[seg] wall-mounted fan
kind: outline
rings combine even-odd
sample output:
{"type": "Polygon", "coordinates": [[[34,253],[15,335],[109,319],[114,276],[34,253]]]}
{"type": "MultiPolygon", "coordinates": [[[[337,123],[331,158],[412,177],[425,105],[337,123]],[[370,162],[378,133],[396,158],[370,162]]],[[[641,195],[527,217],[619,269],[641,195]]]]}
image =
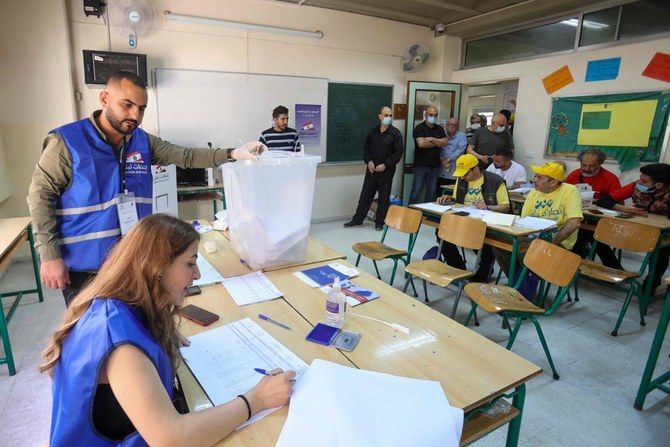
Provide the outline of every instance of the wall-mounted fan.
{"type": "Polygon", "coordinates": [[[406,72],[414,72],[419,70],[430,60],[430,51],[427,45],[420,43],[416,43],[408,48],[402,56],[401,59],[402,70],[406,72]]]}
{"type": "Polygon", "coordinates": [[[108,0],[108,11],[112,25],[120,34],[128,36],[128,46],[136,49],[138,36],[146,35],[150,31],[156,15],[154,6],[152,0],[108,0]]]}

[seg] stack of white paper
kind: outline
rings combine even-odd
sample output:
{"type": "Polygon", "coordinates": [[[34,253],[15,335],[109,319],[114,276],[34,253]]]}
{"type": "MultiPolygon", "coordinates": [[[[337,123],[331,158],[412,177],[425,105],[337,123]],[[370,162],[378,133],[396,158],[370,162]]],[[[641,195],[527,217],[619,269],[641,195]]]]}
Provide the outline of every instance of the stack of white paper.
{"type": "MultiPolygon", "coordinates": [[[[263,376],[254,370],[255,367],[270,370],[277,368],[296,371],[298,381],[307,367],[306,363],[285,347],[249,318],[241,320],[189,337],[191,346],[179,348],[186,363],[214,405],[221,405],[246,392],[258,383],[263,376]]],[[[241,426],[247,425],[278,409],[274,408],[259,412],[241,426]]]]}
{"type": "Polygon", "coordinates": [[[223,284],[238,306],[246,305],[261,302],[278,298],[284,294],[276,288],[276,286],[261,272],[259,271],[236,277],[224,279],[223,284]]]}
{"type": "Polygon", "coordinates": [[[414,205],[415,207],[423,210],[430,211],[437,213],[443,213],[451,209],[452,207],[448,205],[441,205],[433,202],[429,202],[427,203],[423,203],[414,205]]]}
{"type": "Polygon", "coordinates": [[[555,226],[556,222],[552,220],[541,218],[528,216],[517,220],[514,225],[537,230],[540,231],[555,226]]]}
{"type": "Polygon", "coordinates": [[[413,446],[432,447],[459,446],[463,424],[463,410],[450,406],[439,382],[399,377],[387,374],[355,369],[317,359],[312,363],[294,389],[289,408],[289,414],[276,445],[278,447],[289,447],[306,445],[323,447],[350,446],[413,446]]]}

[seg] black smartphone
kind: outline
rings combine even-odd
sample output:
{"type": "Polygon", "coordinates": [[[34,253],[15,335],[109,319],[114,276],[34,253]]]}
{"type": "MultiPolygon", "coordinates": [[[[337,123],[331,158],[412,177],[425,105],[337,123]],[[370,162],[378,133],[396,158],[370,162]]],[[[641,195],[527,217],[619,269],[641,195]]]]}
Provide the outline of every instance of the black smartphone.
{"type": "Polygon", "coordinates": [[[213,313],[201,308],[194,305],[188,305],[179,309],[179,313],[186,318],[194,322],[203,326],[207,326],[218,320],[219,316],[213,313]]]}
{"type": "Polygon", "coordinates": [[[186,297],[201,294],[202,292],[199,286],[195,285],[194,285],[187,288],[187,292],[186,297]]]}
{"type": "Polygon", "coordinates": [[[460,216],[469,216],[470,213],[463,211],[458,211],[453,213],[453,214],[460,216]]]}
{"type": "Polygon", "coordinates": [[[616,214],[615,217],[623,219],[628,219],[634,217],[634,215],[630,213],[618,213],[620,214],[616,214]]]}

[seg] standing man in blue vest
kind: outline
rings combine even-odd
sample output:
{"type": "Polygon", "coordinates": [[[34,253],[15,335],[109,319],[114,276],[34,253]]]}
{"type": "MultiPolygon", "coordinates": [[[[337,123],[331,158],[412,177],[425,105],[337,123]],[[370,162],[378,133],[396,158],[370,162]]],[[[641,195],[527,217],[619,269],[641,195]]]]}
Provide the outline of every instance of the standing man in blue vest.
{"type": "Polygon", "coordinates": [[[255,158],[261,146],[260,142],[248,143],[237,149],[204,149],[186,148],[171,144],[145,132],[140,127],[148,100],[146,85],[142,79],[129,72],[118,72],[110,77],[105,88],[100,94],[102,109],[92,113],[88,118],[65,125],[51,131],[43,142],[43,152],[34,172],[27,199],[36,240],[35,245],[41,258],[40,279],[48,287],[62,289],[67,306],[88,280],[95,275],[112,245],[139,219],[151,213],[153,180],[150,168],[152,164],[174,164],[183,168],[200,168],[217,166],[228,161],[255,158]]]}

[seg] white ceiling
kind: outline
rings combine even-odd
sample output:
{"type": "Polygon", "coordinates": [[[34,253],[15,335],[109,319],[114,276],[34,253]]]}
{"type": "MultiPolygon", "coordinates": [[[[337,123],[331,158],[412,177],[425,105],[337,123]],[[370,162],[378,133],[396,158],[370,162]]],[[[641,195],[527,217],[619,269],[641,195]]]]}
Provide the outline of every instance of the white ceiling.
{"type": "Polygon", "coordinates": [[[438,24],[445,25],[445,34],[460,37],[465,39],[490,33],[518,25],[576,14],[581,10],[590,9],[597,3],[592,0],[274,0],[280,2],[304,6],[324,8],[353,13],[434,28],[438,24]]]}

